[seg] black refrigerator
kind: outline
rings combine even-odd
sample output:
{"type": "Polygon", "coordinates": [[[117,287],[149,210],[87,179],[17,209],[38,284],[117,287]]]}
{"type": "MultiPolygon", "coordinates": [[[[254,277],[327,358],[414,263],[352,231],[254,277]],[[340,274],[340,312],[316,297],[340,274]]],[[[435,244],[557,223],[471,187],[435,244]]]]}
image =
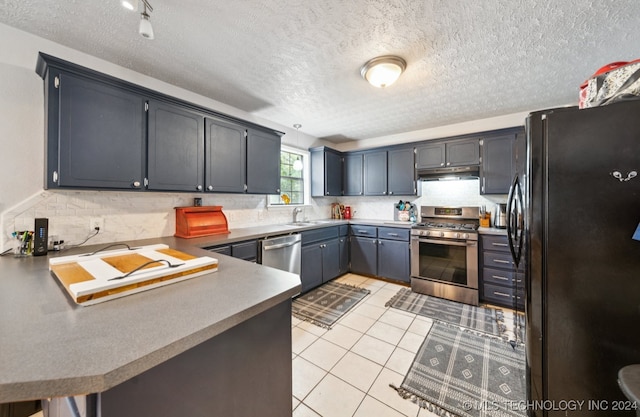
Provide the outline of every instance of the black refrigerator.
{"type": "Polygon", "coordinates": [[[512,253],[527,269],[525,318],[529,416],[635,416],[634,410],[622,411],[615,408],[629,408],[627,400],[617,385],[617,373],[623,366],[640,363],[640,243],[637,230],[640,223],[640,101],[629,101],[590,109],[562,108],[531,113],[526,120],[526,168],[515,177],[509,197],[508,230],[512,253]]]}

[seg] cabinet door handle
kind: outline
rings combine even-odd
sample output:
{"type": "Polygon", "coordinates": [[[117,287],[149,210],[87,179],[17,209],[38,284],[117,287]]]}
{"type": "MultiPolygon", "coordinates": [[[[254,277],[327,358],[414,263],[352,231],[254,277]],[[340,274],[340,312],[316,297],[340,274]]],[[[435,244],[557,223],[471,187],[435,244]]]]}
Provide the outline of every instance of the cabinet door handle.
{"type": "Polygon", "coordinates": [[[383,191],[382,194],[385,195],[386,195],[386,191],[383,191]]]}
{"type": "Polygon", "coordinates": [[[493,276],[491,277],[496,279],[508,281],[509,279],[506,277],[494,275],[491,275],[493,276]]]}
{"type": "Polygon", "coordinates": [[[391,191],[390,190],[389,195],[392,195],[394,193],[391,191]]]}
{"type": "Polygon", "coordinates": [[[328,192],[327,190],[326,195],[330,195],[329,190],[328,192]]]}
{"type": "Polygon", "coordinates": [[[444,163],[441,163],[440,166],[444,166],[444,163]]]}
{"type": "Polygon", "coordinates": [[[139,181],[135,181],[132,183],[132,187],[136,188],[140,187],[141,183],[139,181]]]}
{"type": "Polygon", "coordinates": [[[210,185],[206,188],[210,191],[213,191],[214,187],[211,185],[210,185]]]}
{"type": "Polygon", "coordinates": [[[201,191],[203,189],[202,185],[197,185],[196,188],[196,190],[201,191]]]}

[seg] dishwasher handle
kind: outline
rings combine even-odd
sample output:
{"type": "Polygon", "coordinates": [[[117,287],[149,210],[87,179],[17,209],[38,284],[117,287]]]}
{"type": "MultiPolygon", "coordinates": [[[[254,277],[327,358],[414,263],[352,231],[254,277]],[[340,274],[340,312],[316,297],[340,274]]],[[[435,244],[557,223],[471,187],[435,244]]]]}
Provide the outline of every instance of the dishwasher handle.
{"type": "Polygon", "coordinates": [[[292,246],[299,243],[299,241],[291,241],[293,242],[288,242],[279,244],[263,245],[263,249],[266,251],[278,249],[292,246]]]}

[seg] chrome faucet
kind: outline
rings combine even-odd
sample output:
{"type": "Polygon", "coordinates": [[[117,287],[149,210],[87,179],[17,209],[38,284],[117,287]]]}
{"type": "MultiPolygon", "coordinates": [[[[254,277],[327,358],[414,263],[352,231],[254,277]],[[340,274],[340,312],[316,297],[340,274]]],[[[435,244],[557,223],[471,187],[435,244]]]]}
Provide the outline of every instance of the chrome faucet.
{"type": "Polygon", "coordinates": [[[303,212],[303,208],[301,207],[295,207],[293,210],[293,223],[297,223],[297,214],[303,212]]]}

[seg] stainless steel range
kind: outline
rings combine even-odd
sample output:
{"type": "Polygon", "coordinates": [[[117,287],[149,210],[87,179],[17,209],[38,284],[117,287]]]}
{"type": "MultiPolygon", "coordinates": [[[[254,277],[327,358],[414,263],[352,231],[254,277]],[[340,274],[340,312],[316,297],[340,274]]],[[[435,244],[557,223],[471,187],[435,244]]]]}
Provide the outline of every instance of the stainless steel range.
{"type": "Polygon", "coordinates": [[[416,292],[474,305],[479,305],[478,284],[478,243],[479,207],[445,207],[421,206],[421,222],[413,226],[411,232],[411,289],[416,292]]]}

